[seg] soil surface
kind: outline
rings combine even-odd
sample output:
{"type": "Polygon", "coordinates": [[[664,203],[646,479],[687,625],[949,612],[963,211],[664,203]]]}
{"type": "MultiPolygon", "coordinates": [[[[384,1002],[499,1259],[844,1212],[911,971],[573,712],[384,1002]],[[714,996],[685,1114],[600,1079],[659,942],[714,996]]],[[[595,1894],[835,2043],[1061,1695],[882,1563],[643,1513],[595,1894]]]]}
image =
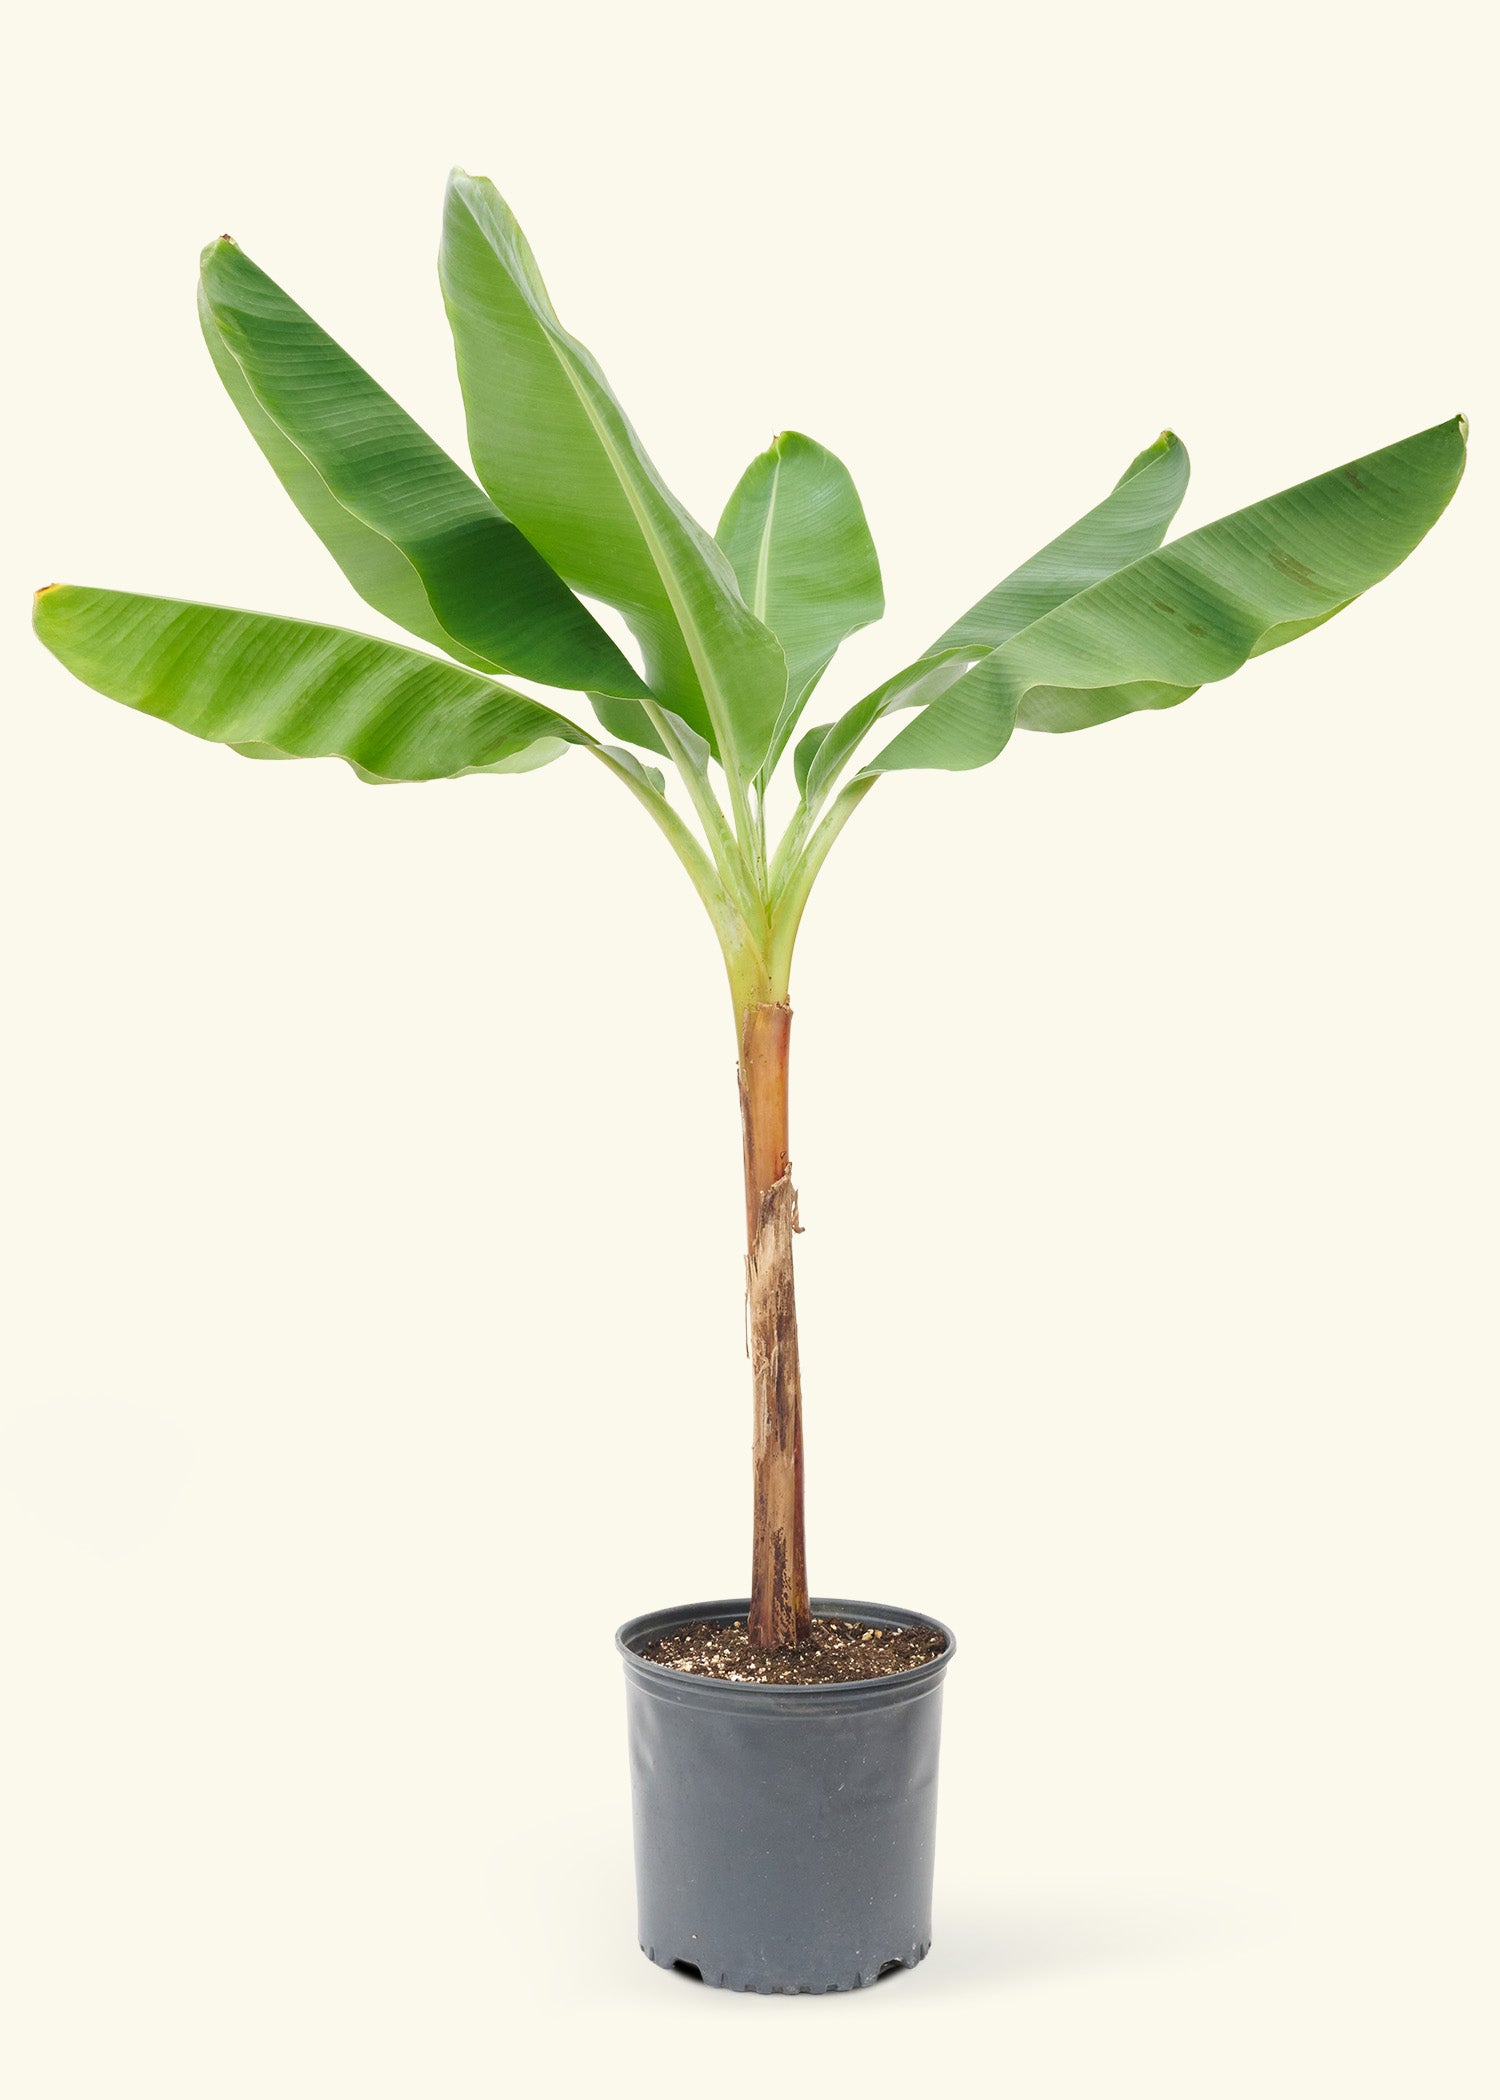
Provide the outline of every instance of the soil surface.
{"type": "Polygon", "coordinates": [[[751,1647],[745,1622],[695,1622],[643,1645],[638,1652],[643,1658],[684,1673],[736,1682],[792,1685],[859,1682],[894,1675],[925,1663],[944,1652],[945,1635],[926,1625],[890,1631],[857,1620],[814,1617],[809,1641],[794,1648],[763,1651],[751,1647]]]}

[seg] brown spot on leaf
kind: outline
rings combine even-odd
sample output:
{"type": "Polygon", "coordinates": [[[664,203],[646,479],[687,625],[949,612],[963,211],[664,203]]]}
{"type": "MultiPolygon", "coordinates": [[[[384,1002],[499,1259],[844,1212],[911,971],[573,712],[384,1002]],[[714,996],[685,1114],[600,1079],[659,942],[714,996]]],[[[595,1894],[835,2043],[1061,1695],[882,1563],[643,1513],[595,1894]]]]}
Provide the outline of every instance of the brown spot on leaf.
{"type": "Polygon", "coordinates": [[[1270,559],[1280,573],[1304,587],[1315,590],[1321,588],[1317,580],[1307,566],[1298,559],[1282,550],[1273,550],[1270,559]]]}
{"type": "Polygon", "coordinates": [[[1343,468],[1343,477],[1357,490],[1364,490],[1364,484],[1356,468],[1351,465],[1343,468]]]}

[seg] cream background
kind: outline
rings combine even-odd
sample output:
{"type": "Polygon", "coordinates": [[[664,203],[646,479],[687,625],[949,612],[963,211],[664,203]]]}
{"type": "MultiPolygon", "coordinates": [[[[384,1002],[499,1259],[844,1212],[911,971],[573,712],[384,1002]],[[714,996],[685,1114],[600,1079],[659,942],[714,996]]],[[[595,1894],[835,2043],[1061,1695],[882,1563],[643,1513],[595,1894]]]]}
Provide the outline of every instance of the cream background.
{"type": "Polygon", "coordinates": [[[1464,6],[815,7],[199,8],[36,11],[11,33],[12,322],[6,565],[9,1230],[0,1602],[0,2084],[18,2100],[257,2100],[622,2090],[666,2094],[826,2087],[1170,2100],[1494,2093],[1495,1671],[1494,349],[1482,11],[1464,6]],[[197,249],[227,228],[452,447],[462,424],[432,260],[449,162],[493,174],[529,229],[564,317],[597,351],[671,481],[710,523],[744,461],[783,425],[812,431],[852,464],[884,562],[891,612],[827,681],[843,705],[1097,496],[1166,422],[1195,456],[1185,527],[1465,408],[1476,454],[1455,509],[1407,567],[1352,613],[1179,710],[1068,738],[1020,737],[991,771],[889,781],[852,824],[812,903],[796,973],[795,1128],[815,1587],[929,1607],[955,1623],[933,1958],[862,1998],[766,2003],[697,1990],[647,1967],[634,1946],[616,1621],[641,1607],[740,1589],[748,1508],[733,1055],[715,955],[691,890],[628,798],[576,758],[534,777],[371,793],[337,765],[254,767],[90,696],[28,639],[23,594],[52,577],[204,597],[378,628],[292,510],[219,392],[192,314],[197,249]],[[512,1610],[548,1652],[514,1668],[512,1610]]]}

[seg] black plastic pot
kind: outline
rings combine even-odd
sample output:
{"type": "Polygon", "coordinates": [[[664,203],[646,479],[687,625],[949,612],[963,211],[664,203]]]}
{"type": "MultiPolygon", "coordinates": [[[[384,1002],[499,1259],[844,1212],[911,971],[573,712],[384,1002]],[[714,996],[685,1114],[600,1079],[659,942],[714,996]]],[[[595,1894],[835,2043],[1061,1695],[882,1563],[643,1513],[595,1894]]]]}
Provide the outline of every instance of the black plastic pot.
{"type": "Polygon", "coordinates": [[[949,1630],[931,1617],[843,1599],[813,1599],[814,1615],[854,1618],[886,1629],[928,1624],[945,1633],[944,1652],[915,1669],[865,1683],[803,1686],[736,1684],[680,1672],[642,1659],[641,1646],[694,1620],[743,1620],[748,1603],[741,1598],[654,1612],[629,1621],[615,1636],[626,1669],[640,1941],[647,1956],[662,1967],[688,1966],[710,1984],[765,1993],[820,1993],[860,1988],[895,1966],[915,1967],[929,1948],[942,1684],[956,1645],[949,1630]]]}

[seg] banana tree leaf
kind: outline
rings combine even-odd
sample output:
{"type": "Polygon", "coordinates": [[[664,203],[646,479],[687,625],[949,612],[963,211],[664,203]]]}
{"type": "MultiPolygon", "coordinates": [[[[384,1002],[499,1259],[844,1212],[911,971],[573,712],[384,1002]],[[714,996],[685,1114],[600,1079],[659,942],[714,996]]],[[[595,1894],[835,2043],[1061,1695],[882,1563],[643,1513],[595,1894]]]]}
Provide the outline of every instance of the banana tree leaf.
{"type": "Polygon", "coordinates": [[[895,711],[926,706],[957,682],[969,665],[1035,619],[1119,567],[1158,546],[1188,484],[1187,450],[1173,433],[1165,432],[1136,457],[1104,501],[1000,584],[950,628],[926,654],[851,708],[818,744],[819,763],[800,744],[795,762],[805,801],[816,808],[864,735],[878,720],[895,711]]]}
{"type": "Polygon", "coordinates": [[[928,654],[901,670],[845,712],[835,723],[814,727],[800,740],[794,755],[794,769],[804,801],[814,812],[860,742],[877,721],[896,711],[927,706],[952,687],[984,651],[980,645],[959,645],[928,654]]]}
{"type": "Polygon", "coordinates": [[[749,466],[729,499],[715,536],[732,564],[744,603],[779,639],[788,665],[786,699],[762,768],[764,777],[773,771],[810,694],[843,639],[883,615],[884,597],[879,565],[860,500],[847,469],[829,450],[797,432],[783,432],[749,466]]]}
{"type": "Polygon", "coordinates": [[[470,478],[359,365],[229,239],[221,239],[202,252],[199,313],[208,347],[226,389],[286,490],[368,604],[475,668],[507,670],[558,686],[637,695],[643,683],[610,637],[524,537],[470,478]]]}
{"type": "Polygon", "coordinates": [[[794,752],[794,774],[799,794],[806,800],[807,781],[811,767],[823,743],[835,727],[834,723],[823,723],[810,728],[799,741],[794,752]]]}
{"type": "Polygon", "coordinates": [[[928,654],[972,642],[993,649],[1071,597],[1158,547],[1181,503],[1188,482],[1189,460],[1185,446],[1171,431],[1165,431],[1133,461],[1105,499],[1005,579],[961,617],[932,646],[928,654]]]}
{"type": "Polygon", "coordinates": [[[1249,659],[1312,631],[1403,562],[1446,507],[1463,473],[1467,425],[1461,416],[1241,510],[1147,555],[1068,600],[984,657],[869,763],[868,773],[923,766],[960,770],[988,763],[1002,750],[1014,725],[1052,732],[1086,728],[1133,711],[1175,706],[1205,684],[1227,677],[1249,659]]]}
{"type": "MultiPolygon", "coordinates": [[[[559,324],[525,236],[492,184],[455,170],[448,187],[440,269],[466,405],[471,450],[479,478],[502,510],[572,587],[620,609],[642,646],[648,687],[711,744],[717,756],[736,755],[746,776],[757,771],[771,742],[786,692],[786,665],[775,636],[745,607],[726,556],[668,491],[590,353],[559,324]]],[[[617,702],[595,709],[613,734],[659,748],[640,708],[617,702]]]]}
{"type": "Polygon", "coordinates": [[[307,460],[263,410],[214,322],[199,284],[198,303],[203,335],[219,377],[248,429],[306,522],[311,526],[365,602],[417,636],[473,668],[487,672],[496,668],[450,636],[437,619],[416,570],[390,541],[364,525],[336,500],[307,460]]]}
{"type": "Polygon", "coordinates": [[[558,754],[539,745],[593,744],[593,737],[544,705],[466,669],[351,631],[223,607],[56,584],[38,593],[33,620],[40,639],[76,677],[109,697],[201,737],[261,757],[342,757],[363,777],[385,782],[426,780],[482,771],[526,770],[558,754]]]}

